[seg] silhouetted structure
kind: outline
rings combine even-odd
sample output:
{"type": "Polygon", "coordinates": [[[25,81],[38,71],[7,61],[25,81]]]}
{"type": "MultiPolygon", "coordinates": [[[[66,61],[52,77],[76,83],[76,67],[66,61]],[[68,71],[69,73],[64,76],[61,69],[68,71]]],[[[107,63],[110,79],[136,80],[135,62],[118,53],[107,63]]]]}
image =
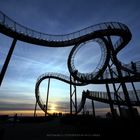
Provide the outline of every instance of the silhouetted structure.
{"type": "MultiPolygon", "coordinates": [[[[45,116],[50,113],[47,112],[48,108],[48,103],[50,83],[50,78],[57,79],[70,84],[70,114],[73,114],[73,110],[77,114],[83,109],[86,99],[87,98],[104,102],[109,104],[113,118],[115,118],[116,114],[114,110],[114,104],[118,105],[119,112],[120,110],[120,115],[125,111],[121,111],[121,106],[127,106],[131,118],[135,117],[133,109],[133,106],[140,106],[139,98],[133,82],[140,82],[140,62],[132,62],[129,64],[123,64],[117,59],[117,55],[119,51],[125,47],[130,41],[132,36],[130,31],[128,27],[122,23],[116,22],[108,22],[95,25],[84,29],[80,31],[69,34],[59,36],[46,34],[38,32],[23,26],[19,24],[7,17],[4,13],[0,12],[0,32],[8,36],[13,38],[12,44],[2,69],[0,76],[0,85],[3,79],[10,60],[16,44],[18,40],[38,45],[54,47],[64,47],[74,45],[69,55],[67,63],[70,74],[70,77],[59,73],[46,73],[38,77],[35,87],[35,92],[36,100],[34,116],[36,116],[36,112],[37,104],[39,105],[41,109],[45,112],[45,116]],[[91,40],[97,42],[101,47],[102,56],[98,65],[94,71],[90,73],[81,73],[75,68],[74,64],[74,60],[75,56],[78,51],[83,45],[91,40]],[[82,86],[89,84],[105,84],[107,92],[83,91],[80,105],[77,107],[77,101],[76,86],[82,86]],[[46,79],[48,79],[48,88],[47,93],[46,104],[43,103],[40,97],[39,92],[39,87],[41,82],[46,79]],[[136,100],[131,101],[130,97],[129,92],[126,85],[127,82],[131,83],[133,88],[133,92],[136,96],[136,100]],[[120,38],[114,43],[110,36],[117,36],[120,38]],[[114,92],[111,92],[109,84],[112,84],[114,92]],[[121,97],[119,89],[122,89],[122,93],[124,96],[124,98],[121,97]],[[116,83],[120,83],[117,88],[116,83]],[[114,95],[114,98],[111,96],[114,95]]],[[[92,102],[93,112],[94,117],[95,115],[94,106],[94,102],[92,102]]]]}
{"type": "MultiPolygon", "coordinates": [[[[122,117],[125,118],[129,118],[131,114],[130,113],[128,108],[122,107],[121,109],[122,117]]],[[[135,108],[133,108],[133,111],[135,118],[138,118],[139,115],[137,109],[135,108]]]]}

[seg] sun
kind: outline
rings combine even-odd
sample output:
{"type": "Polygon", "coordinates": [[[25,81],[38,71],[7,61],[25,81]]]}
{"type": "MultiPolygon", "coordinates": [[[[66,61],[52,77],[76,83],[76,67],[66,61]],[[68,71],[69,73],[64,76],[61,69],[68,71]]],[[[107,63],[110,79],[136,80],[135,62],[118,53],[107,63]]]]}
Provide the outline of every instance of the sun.
{"type": "Polygon", "coordinates": [[[57,105],[54,103],[50,103],[49,106],[49,113],[55,113],[53,112],[58,113],[60,112],[57,110],[57,105]]]}

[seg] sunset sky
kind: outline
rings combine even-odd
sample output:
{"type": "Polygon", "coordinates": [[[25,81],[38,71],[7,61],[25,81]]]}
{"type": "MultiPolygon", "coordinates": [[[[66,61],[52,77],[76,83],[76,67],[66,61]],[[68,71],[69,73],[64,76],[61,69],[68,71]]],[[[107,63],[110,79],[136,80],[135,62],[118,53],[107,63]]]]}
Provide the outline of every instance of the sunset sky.
{"type": "MultiPolygon", "coordinates": [[[[118,57],[122,62],[127,63],[140,60],[140,17],[140,0],[110,0],[106,1],[102,0],[17,0],[0,0],[0,10],[8,16],[17,22],[32,29],[45,33],[52,34],[64,34],[73,32],[98,23],[113,21],[117,22],[121,22],[127,25],[132,33],[132,39],[128,45],[120,52],[118,57]]],[[[10,109],[12,115],[13,110],[17,110],[17,113],[21,114],[25,114],[33,109],[34,109],[35,99],[35,84],[37,79],[41,74],[49,72],[58,72],[63,74],[70,75],[67,66],[67,59],[70,52],[73,46],[68,47],[64,48],[55,48],[45,47],[29,44],[24,42],[18,41],[4,79],[2,84],[0,88],[0,114],[7,114],[10,109]]],[[[69,112],[69,85],[60,81],[51,79],[51,85],[49,99],[49,110],[52,112],[69,112]]],[[[92,43],[96,47],[88,46],[84,47],[77,53],[75,62],[76,66],[80,71],[85,72],[89,72],[94,68],[98,61],[101,55],[99,45],[92,43]]],[[[0,69],[1,69],[10,46],[13,39],[1,34],[0,35],[0,69]]],[[[87,89],[97,91],[105,91],[105,85],[89,85],[82,87],[77,87],[78,95],[78,101],[80,101],[82,91],[87,89]]],[[[47,80],[42,82],[40,89],[41,91],[41,96],[45,103],[47,88],[47,80]]],[[[99,109],[100,108],[109,106],[96,102],[95,107],[99,109]]],[[[92,109],[91,108],[90,100],[86,105],[88,109],[92,109]]],[[[137,90],[140,84],[136,83],[137,90]]]]}

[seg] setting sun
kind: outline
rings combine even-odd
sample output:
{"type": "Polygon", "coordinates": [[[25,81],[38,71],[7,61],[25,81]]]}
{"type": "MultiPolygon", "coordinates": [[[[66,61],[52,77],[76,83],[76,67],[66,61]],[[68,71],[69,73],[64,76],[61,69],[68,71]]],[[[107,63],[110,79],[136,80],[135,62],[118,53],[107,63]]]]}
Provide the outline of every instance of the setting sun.
{"type": "Polygon", "coordinates": [[[57,109],[57,105],[55,103],[51,103],[50,105],[49,103],[49,113],[55,113],[53,112],[57,113],[59,112],[57,109]]]}

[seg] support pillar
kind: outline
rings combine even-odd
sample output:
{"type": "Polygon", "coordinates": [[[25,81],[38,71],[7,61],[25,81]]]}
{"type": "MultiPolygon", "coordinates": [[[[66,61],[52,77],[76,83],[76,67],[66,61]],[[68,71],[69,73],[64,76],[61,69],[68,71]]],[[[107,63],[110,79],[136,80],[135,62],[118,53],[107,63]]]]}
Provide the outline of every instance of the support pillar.
{"type": "Polygon", "coordinates": [[[113,118],[115,119],[116,116],[115,115],[114,108],[112,100],[110,91],[109,86],[110,85],[106,84],[107,93],[108,95],[109,103],[112,115],[113,118]]]}
{"type": "MultiPolygon", "coordinates": [[[[74,90],[75,94],[75,112],[77,115],[77,92],[76,85],[74,85],[74,88],[75,92],[74,90]]],[[[76,81],[75,80],[75,82],[76,82],[76,81]]]]}
{"type": "MultiPolygon", "coordinates": [[[[134,92],[137,102],[140,102],[139,98],[137,94],[137,92],[135,88],[134,82],[132,80],[131,82],[134,92]]],[[[129,72],[128,71],[129,78],[131,76],[129,72]]]]}
{"type": "Polygon", "coordinates": [[[124,93],[125,99],[127,103],[128,108],[130,113],[130,117],[133,118],[134,118],[134,114],[133,110],[129,96],[127,88],[125,82],[124,83],[123,78],[121,70],[121,65],[117,58],[113,45],[111,40],[110,36],[107,36],[110,46],[112,57],[111,55],[112,59],[112,60],[114,64],[116,67],[118,74],[118,78],[121,79],[121,83],[120,81],[122,88],[122,89],[124,93]]]}
{"type": "Polygon", "coordinates": [[[17,39],[14,38],[8,53],[5,61],[0,74],[0,87],[2,83],[2,82],[6,72],[8,65],[14,50],[17,40],[17,39]]]}
{"type": "Polygon", "coordinates": [[[47,94],[46,101],[46,105],[45,112],[45,116],[46,118],[48,107],[48,103],[49,93],[50,83],[50,79],[49,77],[48,82],[47,94]]]}
{"type": "Polygon", "coordinates": [[[137,91],[136,90],[133,82],[131,82],[133,89],[138,103],[139,102],[140,102],[139,98],[137,94],[137,91]]]}
{"type": "Polygon", "coordinates": [[[71,82],[72,84],[72,79],[71,78],[72,78],[70,74],[70,114],[71,116],[72,114],[72,85],[71,82]]]}
{"type": "MultiPolygon", "coordinates": [[[[118,102],[118,107],[120,115],[120,118],[122,116],[121,109],[118,97],[117,90],[115,84],[116,83],[112,80],[112,81],[114,92],[116,99],[118,102]]],[[[111,78],[111,79],[115,78],[113,76],[113,75],[110,65],[108,65],[109,70],[111,78]]],[[[114,100],[115,100],[115,99],[114,98],[114,100]]]]}
{"type": "Polygon", "coordinates": [[[36,117],[36,113],[37,105],[37,98],[36,100],[34,112],[34,117],[36,117]]]}
{"type": "Polygon", "coordinates": [[[95,119],[95,111],[94,100],[92,100],[92,108],[93,116],[95,119]]]}
{"type": "Polygon", "coordinates": [[[83,110],[83,115],[85,115],[85,105],[84,103],[83,110]]]}
{"type": "MultiPolygon", "coordinates": [[[[75,110],[75,114],[77,114],[77,90],[76,90],[76,85],[74,85],[72,84],[72,76],[70,75],[70,114],[72,115],[73,112],[73,106],[75,110]],[[74,96],[74,99],[73,99],[73,96],[74,96]],[[72,87],[74,87],[72,88],[72,87]],[[74,89],[73,89],[74,88],[74,89]]],[[[73,81],[76,83],[76,80],[73,81]]]]}

